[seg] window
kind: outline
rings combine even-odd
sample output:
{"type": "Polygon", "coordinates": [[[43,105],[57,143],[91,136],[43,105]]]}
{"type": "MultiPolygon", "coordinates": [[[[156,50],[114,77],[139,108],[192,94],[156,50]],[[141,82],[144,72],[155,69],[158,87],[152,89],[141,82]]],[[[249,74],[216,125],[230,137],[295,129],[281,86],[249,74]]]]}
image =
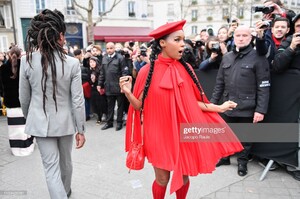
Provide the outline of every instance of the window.
{"type": "Polygon", "coordinates": [[[0,6],[0,27],[11,28],[12,28],[12,19],[11,15],[10,6],[8,5],[2,5],[4,6],[0,6]]]}
{"type": "Polygon", "coordinates": [[[228,4],[228,0],[223,0],[223,4],[228,4]]]}
{"type": "Polygon", "coordinates": [[[295,5],[295,0],[292,0],[291,5],[295,5]]]}
{"type": "Polygon", "coordinates": [[[229,12],[228,8],[223,8],[223,18],[225,18],[229,17],[229,12]]]}
{"type": "Polygon", "coordinates": [[[4,13],[3,8],[4,7],[0,7],[0,27],[5,27],[4,13]]]}
{"type": "Polygon", "coordinates": [[[300,6],[300,0],[297,0],[297,5],[300,6]]]}
{"type": "Polygon", "coordinates": [[[192,10],[192,21],[197,21],[198,13],[197,11],[199,10],[192,10]]]}
{"type": "Polygon", "coordinates": [[[149,17],[153,17],[153,5],[148,5],[147,10],[148,11],[148,15],[149,17]]]}
{"type": "Polygon", "coordinates": [[[240,18],[243,18],[244,16],[244,8],[239,8],[238,10],[238,14],[236,15],[240,18]]]}
{"type": "Polygon", "coordinates": [[[194,5],[198,4],[197,3],[197,0],[191,0],[191,4],[194,5]]]}
{"type": "Polygon", "coordinates": [[[98,0],[98,11],[99,15],[103,14],[106,10],[105,3],[106,5],[106,0],[98,0]]]}
{"type": "Polygon", "coordinates": [[[167,8],[168,10],[167,11],[167,15],[170,16],[174,16],[174,4],[168,4],[167,8]]]}
{"type": "Polygon", "coordinates": [[[135,2],[133,1],[129,1],[128,4],[128,9],[129,17],[135,17],[135,8],[134,10],[135,6],[135,2]]]}
{"type": "Polygon", "coordinates": [[[191,33],[192,31],[192,35],[197,35],[198,32],[197,29],[199,27],[195,26],[190,27],[192,28],[191,33]]]}
{"type": "Polygon", "coordinates": [[[73,1],[71,0],[66,0],[67,8],[67,9],[71,9],[69,8],[73,9],[74,8],[73,5],[73,1]]]}
{"type": "Polygon", "coordinates": [[[77,14],[76,11],[77,10],[71,9],[67,9],[67,15],[76,15],[77,14]]]}
{"type": "Polygon", "coordinates": [[[39,13],[46,8],[45,4],[45,0],[36,0],[36,13],[39,13]]]}
{"type": "Polygon", "coordinates": [[[207,9],[207,14],[208,16],[212,16],[213,10],[211,9],[207,9]]]}
{"type": "Polygon", "coordinates": [[[8,47],[8,40],[7,36],[0,36],[0,52],[7,52],[9,50],[8,47]]]}

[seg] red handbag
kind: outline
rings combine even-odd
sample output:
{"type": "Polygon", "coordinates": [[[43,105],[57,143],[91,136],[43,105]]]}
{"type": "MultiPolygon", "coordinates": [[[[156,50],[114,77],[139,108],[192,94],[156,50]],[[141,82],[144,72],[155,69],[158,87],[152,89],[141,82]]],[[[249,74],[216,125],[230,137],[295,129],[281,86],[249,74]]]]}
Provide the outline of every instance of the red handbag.
{"type": "Polygon", "coordinates": [[[143,117],[141,113],[141,123],[142,143],[138,143],[137,141],[133,141],[134,139],[134,119],[135,111],[133,112],[132,123],[132,128],[131,141],[131,145],[127,155],[126,161],[126,165],[129,169],[129,174],[131,170],[140,170],[144,168],[145,156],[143,145],[143,122],[142,124],[143,117]]]}
{"type": "Polygon", "coordinates": [[[83,91],[85,99],[86,98],[90,98],[91,96],[91,84],[90,86],[89,82],[85,82],[82,86],[83,86],[83,91]]]}

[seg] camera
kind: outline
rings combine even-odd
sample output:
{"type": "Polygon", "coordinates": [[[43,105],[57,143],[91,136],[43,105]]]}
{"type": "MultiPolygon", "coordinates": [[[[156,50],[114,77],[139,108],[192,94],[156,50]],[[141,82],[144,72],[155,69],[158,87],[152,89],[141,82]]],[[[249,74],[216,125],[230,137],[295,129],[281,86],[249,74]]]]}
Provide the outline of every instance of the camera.
{"type": "Polygon", "coordinates": [[[212,43],[211,52],[220,53],[221,52],[220,43],[214,43],[213,45],[212,43]]]}
{"type": "Polygon", "coordinates": [[[116,50],[116,53],[118,53],[125,57],[125,58],[129,59],[130,57],[130,55],[128,51],[120,50],[116,50]]]}
{"type": "Polygon", "coordinates": [[[135,42],[131,41],[130,40],[129,45],[131,48],[134,46],[135,42]]]}
{"type": "Polygon", "coordinates": [[[185,46],[184,49],[184,53],[187,54],[192,53],[190,49],[188,48],[190,47],[185,46]]]}
{"type": "Polygon", "coordinates": [[[266,29],[271,27],[271,22],[273,21],[269,20],[265,20],[267,21],[263,21],[263,25],[259,27],[262,29],[266,29]]]}
{"type": "Polygon", "coordinates": [[[252,10],[255,12],[261,12],[265,14],[269,14],[273,12],[275,9],[275,7],[273,6],[255,6],[251,8],[253,9],[252,10]]]}
{"type": "Polygon", "coordinates": [[[205,43],[203,41],[199,40],[197,40],[194,45],[195,48],[200,48],[201,46],[205,46],[205,43]]]}
{"type": "Polygon", "coordinates": [[[128,51],[124,51],[124,52],[123,56],[127,59],[131,58],[130,57],[130,55],[128,51]]]}
{"type": "Polygon", "coordinates": [[[147,48],[146,48],[142,46],[141,48],[140,46],[140,55],[142,56],[147,57],[147,48]]]}

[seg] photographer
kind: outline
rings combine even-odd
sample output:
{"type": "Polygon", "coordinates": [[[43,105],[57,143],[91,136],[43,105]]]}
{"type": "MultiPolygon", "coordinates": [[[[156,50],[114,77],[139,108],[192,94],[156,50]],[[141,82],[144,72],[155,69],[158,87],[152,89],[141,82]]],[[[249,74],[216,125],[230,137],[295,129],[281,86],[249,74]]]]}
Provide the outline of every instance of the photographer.
{"type": "MultiPolygon", "coordinates": [[[[279,47],[277,52],[274,58],[273,67],[273,71],[279,73],[281,77],[287,75],[287,77],[294,77],[296,78],[291,78],[291,82],[287,84],[289,89],[285,89],[280,85],[288,83],[285,81],[283,81],[278,84],[278,90],[280,90],[280,98],[274,109],[271,109],[276,120],[276,122],[295,123],[299,123],[299,95],[300,97],[299,88],[299,82],[298,82],[300,71],[300,14],[297,14],[293,20],[295,32],[294,34],[289,36],[283,41],[279,47]]],[[[300,181],[300,172],[299,167],[294,167],[287,165],[286,168],[287,173],[291,175],[296,180],[300,181]]],[[[299,141],[296,146],[297,152],[299,148],[299,141]]],[[[299,160],[299,155],[295,157],[299,160]]]]}
{"type": "Polygon", "coordinates": [[[147,53],[148,49],[146,47],[142,46],[141,45],[140,49],[137,50],[137,54],[134,60],[133,59],[133,64],[134,66],[132,74],[133,78],[136,78],[140,69],[145,65],[148,63],[149,63],[149,61],[147,53]]]}
{"type": "Polygon", "coordinates": [[[197,69],[198,67],[196,63],[196,59],[195,55],[193,51],[194,51],[193,47],[193,43],[190,39],[186,39],[185,41],[184,39],[185,45],[183,55],[183,57],[182,57],[185,61],[191,65],[193,69],[197,69]]]}
{"type": "Polygon", "coordinates": [[[280,43],[285,39],[287,33],[289,32],[290,28],[289,20],[285,18],[281,17],[274,19],[272,23],[272,28],[270,29],[269,30],[270,22],[266,21],[258,21],[256,24],[256,34],[257,32],[256,41],[256,49],[258,54],[261,55],[266,55],[267,58],[270,64],[270,66],[272,66],[271,64],[273,60],[278,47],[279,47],[280,43]]]}
{"type": "Polygon", "coordinates": [[[227,53],[227,49],[225,44],[223,42],[219,42],[219,40],[217,37],[213,36],[208,38],[206,46],[206,51],[208,55],[206,60],[205,60],[199,65],[199,69],[202,70],[214,69],[218,69],[222,60],[222,56],[227,53]]]}
{"type": "Polygon", "coordinates": [[[120,49],[117,51],[115,52],[118,53],[124,57],[124,62],[125,60],[126,66],[129,67],[125,70],[129,70],[127,72],[127,74],[132,76],[133,69],[133,65],[131,55],[132,57],[132,51],[126,47],[125,47],[121,49],[120,49]]]}
{"type": "Polygon", "coordinates": [[[300,14],[298,14],[294,19],[293,21],[295,32],[294,34],[287,37],[285,41],[282,42],[278,49],[278,51],[274,58],[273,67],[273,71],[276,72],[282,72],[288,69],[295,69],[300,70],[300,14]]]}
{"type": "MultiPolygon", "coordinates": [[[[232,35],[230,38],[229,35],[229,28],[227,26],[223,26],[218,30],[218,34],[217,36],[220,42],[226,43],[225,44],[228,52],[232,51],[234,47],[234,41],[232,35]]],[[[232,32],[232,27],[231,30],[232,32]]]]}
{"type": "Polygon", "coordinates": [[[196,66],[197,66],[207,57],[207,53],[205,47],[205,42],[201,40],[198,40],[197,38],[197,40],[193,42],[193,52],[195,56],[196,60],[196,66]]]}

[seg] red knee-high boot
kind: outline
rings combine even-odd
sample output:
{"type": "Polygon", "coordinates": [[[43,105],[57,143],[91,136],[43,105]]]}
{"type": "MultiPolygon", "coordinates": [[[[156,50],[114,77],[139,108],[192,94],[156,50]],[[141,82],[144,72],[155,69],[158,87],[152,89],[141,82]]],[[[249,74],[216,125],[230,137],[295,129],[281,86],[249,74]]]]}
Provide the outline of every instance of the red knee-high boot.
{"type": "Polygon", "coordinates": [[[190,182],[189,180],[187,183],[183,185],[180,189],[176,191],[176,198],[179,199],[185,199],[189,188],[190,182]]]}
{"type": "Polygon", "coordinates": [[[155,179],[152,186],[152,189],[153,199],[164,199],[165,194],[166,190],[166,187],[168,186],[162,186],[157,183],[155,179]]]}

